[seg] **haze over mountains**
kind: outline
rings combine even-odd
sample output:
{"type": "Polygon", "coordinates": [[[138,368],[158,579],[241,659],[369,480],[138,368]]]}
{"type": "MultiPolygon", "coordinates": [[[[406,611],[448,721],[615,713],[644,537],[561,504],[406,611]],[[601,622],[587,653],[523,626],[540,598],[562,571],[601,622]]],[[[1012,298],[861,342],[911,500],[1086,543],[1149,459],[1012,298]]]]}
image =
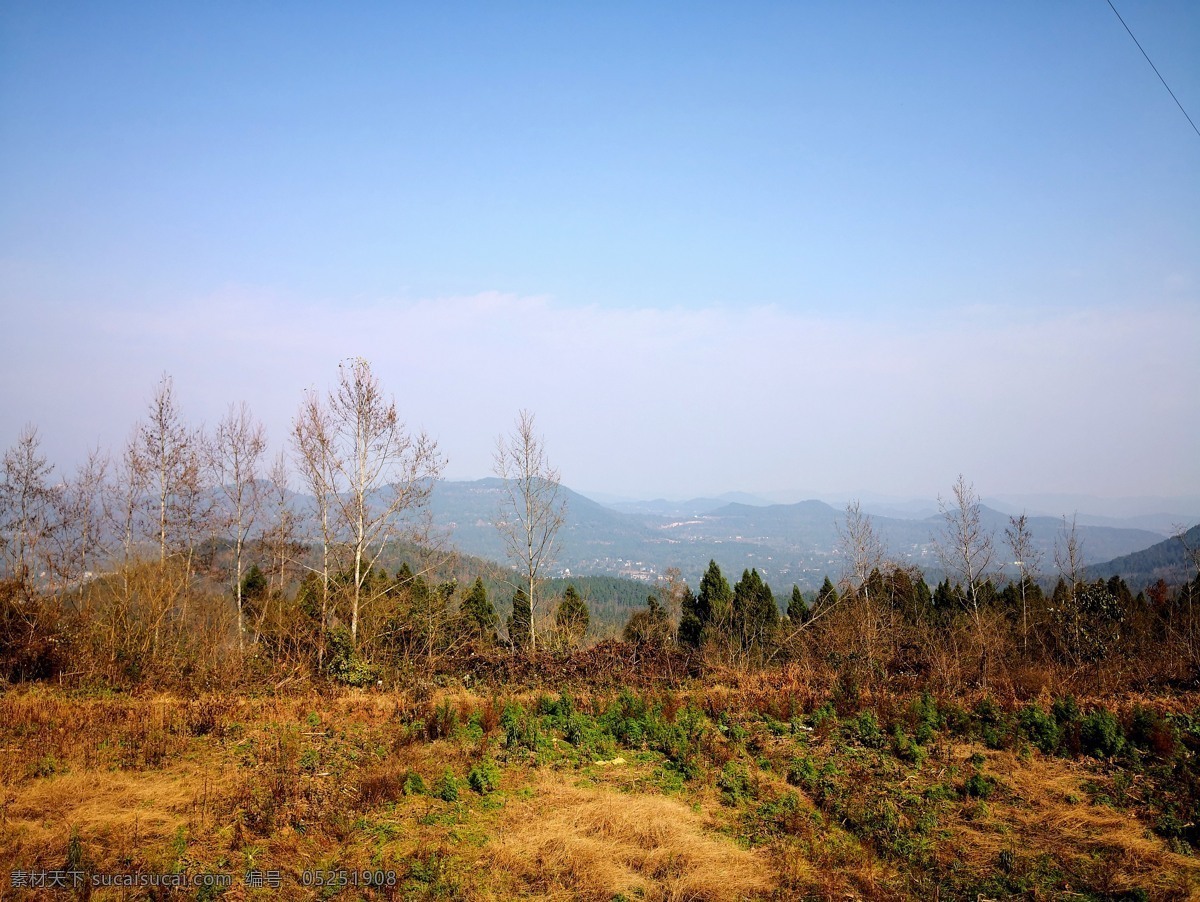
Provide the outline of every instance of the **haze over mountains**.
{"type": "MultiPolygon", "coordinates": [[[[1166,498],[1152,496],[1114,499],[1083,495],[1060,494],[1040,495],[1006,495],[983,498],[983,504],[1002,514],[1057,518],[1075,513],[1077,524],[1123,528],[1138,528],[1169,535],[1200,519],[1200,497],[1166,498]]],[[[769,497],[741,492],[731,492],[711,497],[698,497],[682,501],[661,499],[648,501],[621,499],[587,491],[580,493],[612,509],[628,513],[675,515],[707,513],[733,502],[765,507],[777,504],[790,504],[806,500],[820,500],[841,511],[850,499],[859,499],[864,511],[872,515],[905,519],[921,519],[939,515],[937,499],[916,499],[900,500],[873,495],[808,493],[798,497],[795,492],[773,494],[769,497]]]]}
{"type": "MultiPolygon", "coordinates": [[[[826,574],[836,578],[843,567],[836,548],[844,509],[818,499],[774,505],[759,497],[741,494],[676,501],[611,501],[604,505],[564,486],[561,493],[567,502],[567,519],[560,536],[559,570],[580,574],[609,574],[652,580],[669,567],[678,567],[693,585],[710,559],[715,559],[727,573],[740,574],[742,569],[756,567],[777,589],[795,584],[807,591],[818,587],[826,574]]],[[[432,498],[434,522],[451,533],[453,543],[466,553],[503,561],[504,550],[493,521],[501,499],[501,480],[439,481],[432,498]]],[[[1101,515],[1078,514],[1076,522],[1086,564],[1098,564],[1145,550],[1163,541],[1177,523],[1200,519],[1171,512],[1159,513],[1143,512],[1127,519],[1101,515]]],[[[943,524],[934,501],[862,503],[893,558],[918,565],[933,577],[940,568],[934,542],[943,524]]],[[[1043,571],[1053,570],[1053,546],[1064,530],[1061,516],[1029,516],[1035,547],[1043,554],[1043,571]]],[[[983,507],[984,526],[995,533],[997,566],[1007,559],[1002,537],[1011,512],[1021,511],[1003,498],[983,507]]]]}

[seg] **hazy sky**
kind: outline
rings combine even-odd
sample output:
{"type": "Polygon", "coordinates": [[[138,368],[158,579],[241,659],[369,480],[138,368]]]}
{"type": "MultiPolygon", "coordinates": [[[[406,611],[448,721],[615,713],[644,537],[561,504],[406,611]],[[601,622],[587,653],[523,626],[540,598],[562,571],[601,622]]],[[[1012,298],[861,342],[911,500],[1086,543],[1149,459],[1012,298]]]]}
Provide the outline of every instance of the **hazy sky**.
{"type": "MultiPolygon", "coordinates": [[[[0,6],[0,441],[7,448],[25,421],[38,424],[50,457],[69,470],[91,444],[120,445],[166,371],[191,418],[213,423],[231,401],[247,400],[281,445],[305,387],[329,387],[344,356],[368,357],[410,423],[437,436],[456,479],[488,475],[495,439],[523,406],[532,409],[569,486],[632,496],[680,496],[727,491],[871,491],[906,497],[945,493],[960,471],[983,493],[1200,494],[1200,140],[1104,0],[1053,3],[419,4],[9,3],[0,6]]],[[[1118,0],[1117,7],[1193,119],[1200,122],[1200,3],[1118,0]]]]}

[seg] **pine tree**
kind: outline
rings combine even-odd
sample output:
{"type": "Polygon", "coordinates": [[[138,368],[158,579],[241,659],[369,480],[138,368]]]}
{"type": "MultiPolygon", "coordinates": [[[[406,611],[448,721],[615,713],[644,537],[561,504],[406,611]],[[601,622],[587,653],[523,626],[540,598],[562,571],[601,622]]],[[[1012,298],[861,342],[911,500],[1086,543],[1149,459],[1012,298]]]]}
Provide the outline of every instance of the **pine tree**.
{"type": "Polygon", "coordinates": [[[699,647],[706,620],[699,608],[699,601],[696,595],[688,588],[682,598],[680,607],[681,613],[678,635],[678,640],[681,644],[693,647],[699,647]]]}
{"type": "Polygon", "coordinates": [[[938,584],[933,595],[933,604],[936,610],[942,613],[949,612],[952,607],[955,603],[955,597],[948,578],[938,584]]]}
{"type": "Polygon", "coordinates": [[[495,642],[498,617],[492,604],[488,598],[486,589],[481,578],[477,578],[461,604],[460,610],[465,619],[472,634],[484,642],[495,642]]]}
{"type": "Polygon", "coordinates": [[[813,607],[814,611],[824,610],[835,605],[838,601],[838,592],[828,576],[825,576],[822,586],[818,593],[813,607]]]}
{"type": "Polygon", "coordinates": [[[745,649],[764,644],[778,623],[778,610],[772,592],[755,569],[743,571],[742,579],[734,586],[732,602],[732,616],[733,630],[745,649]]]}
{"type": "Polygon", "coordinates": [[[794,584],[787,610],[787,616],[793,628],[807,622],[811,616],[811,612],[798,586],[794,584]]]}
{"type": "Polygon", "coordinates": [[[933,599],[933,595],[928,585],[923,576],[917,580],[917,582],[914,588],[914,606],[916,615],[921,618],[927,618],[932,612],[934,604],[933,599]]]}
{"type": "Polygon", "coordinates": [[[513,598],[513,614],[508,618],[507,627],[510,643],[515,647],[529,647],[532,640],[532,608],[529,597],[523,589],[517,588],[513,598]]]}
{"type": "Polygon", "coordinates": [[[586,633],[590,618],[590,613],[586,604],[582,599],[573,585],[569,585],[564,593],[562,600],[558,606],[555,617],[557,627],[570,644],[577,644],[581,641],[586,633]]]}
{"type": "Polygon", "coordinates": [[[715,633],[722,634],[727,632],[731,625],[733,593],[715,560],[711,561],[701,581],[699,594],[693,597],[690,592],[683,599],[679,636],[680,642],[697,648],[704,639],[715,633]]]}

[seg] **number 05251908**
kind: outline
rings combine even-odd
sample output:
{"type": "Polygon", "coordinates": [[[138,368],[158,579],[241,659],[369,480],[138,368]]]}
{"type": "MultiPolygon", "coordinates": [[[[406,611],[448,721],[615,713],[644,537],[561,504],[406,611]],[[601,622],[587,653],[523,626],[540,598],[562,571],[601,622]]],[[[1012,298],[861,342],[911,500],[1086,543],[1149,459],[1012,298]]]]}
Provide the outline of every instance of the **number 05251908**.
{"type": "Polygon", "coordinates": [[[397,882],[397,873],[391,870],[303,870],[300,880],[304,886],[313,887],[340,886],[395,886],[397,882]]]}

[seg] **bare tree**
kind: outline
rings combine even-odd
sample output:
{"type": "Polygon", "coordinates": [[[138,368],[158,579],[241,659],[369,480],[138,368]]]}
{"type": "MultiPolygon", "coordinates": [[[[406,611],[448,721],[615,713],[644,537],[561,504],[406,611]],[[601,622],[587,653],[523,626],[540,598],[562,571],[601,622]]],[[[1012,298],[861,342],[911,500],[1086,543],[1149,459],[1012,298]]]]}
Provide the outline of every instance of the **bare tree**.
{"type": "Polygon", "coordinates": [[[143,530],[143,501],[149,489],[149,478],[146,465],[141,454],[140,429],[136,428],[127,440],[114,474],[113,480],[106,485],[103,494],[103,507],[109,529],[119,537],[122,551],[122,562],[126,570],[137,556],[138,539],[143,530]]]}
{"type": "Polygon", "coordinates": [[[949,501],[939,498],[939,506],[944,523],[941,535],[935,542],[940,561],[947,574],[956,578],[963,590],[963,600],[974,624],[979,654],[979,678],[986,685],[988,676],[991,640],[996,637],[988,635],[987,622],[983,608],[985,600],[982,590],[990,577],[993,564],[994,546],[993,535],[983,524],[981,501],[961,474],[952,489],[953,499],[949,501]]]}
{"type": "Polygon", "coordinates": [[[55,524],[52,493],[47,480],[54,469],[41,450],[41,441],[36,427],[29,423],[22,430],[15,444],[4,453],[0,471],[0,550],[3,554],[7,577],[18,582],[28,596],[34,592],[36,578],[55,524]]]}
{"type": "Polygon", "coordinates": [[[560,472],[549,463],[543,438],[536,434],[533,413],[522,409],[512,434],[499,437],[494,458],[494,471],[503,481],[503,495],[496,523],[509,558],[516,566],[523,579],[522,589],[527,593],[531,607],[530,648],[536,650],[536,633],[538,588],[557,552],[557,535],[566,517],[566,501],[561,496],[560,472]]]}
{"type": "Polygon", "coordinates": [[[298,537],[298,517],[289,502],[289,475],[286,453],[279,452],[267,473],[265,488],[265,509],[271,525],[263,535],[270,562],[269,572],[272,578],[279,580],[272,588],[273,594],[283,596],[290,564],[303,550],[298,537]]]}
{"type": "Polygon", "coordinates": [[[1020,570],[1019,590],[1021,606],[1023,649],[1028,654],[1028,614],[1027,591],[1030,584],[1035,583],[1040,571],[1040,566],[1043,554],[1035,547],[1026,514],[1009,517],[1009,525],[1005,530],[1005,542],[1013,557],[1013,562],[1020,570]]]}
{"type": "Polygon", "coordinates": [[[147,472],[153,491],[153,502],[157,515],[155,525],[161,563],[165,562],[173,512],[174,496],[184,464],[184,449],[187,444],[188,436],[175,405],[172,379],[164,373],[151,403],[149,416],[139,427],[139,456],[147,472]]]}
{"type": "Polygon", "coordinates": [[[222,519],[224,527],[233,533],[233,586],[236,602],[239,653],[244,653],[245,626],[244,622],[243,567],[246,544],[261,509],[261,461],[266,449],[266,435],[262,424],[253,418],[245,402],[237,406],[231,406],[225,418],[217,425],[210,448],[211,465],[216,484],[223,501],[222,519]]]}
{"type": "Polygon", "coordinates": [[[1084,565],[1082,540],[1078,533],[1075,513],[1069,523],[1064,513],[1062,517],[1062,532],[1056,537],[1054,549],[1054,559],[1056,567],[1067,588],[1067,610],[1056,612],[1057,616],[1069,625],[1071,647],[1073,651],[1079,649],[1081,645],[1082,619],[1080,615],[1079,592],[1081,584],[1084,580],[1084,565]]]}
{"type": "Polygon", "coordinates": [[[1078,533],[1075,514],[1068,523],[1066,515],[1062,515],[1062,531],[1055,541],[1054,556],[1055,565],[1061,577],[1066,581],[1071,600],[1074,602],[1079,585],[1084,579],[1083,543],[1078,533]]]}
{"type": "Polygon", "coordinates": [[[177,406],[171,377],[164,373],[151,401],[148,417],[138,427],[137,458],[148,482],[149,522],[150,538],[158,543],[160,563],[164,562],[169,554],[186,554],[187,571],[190,575],[195,547],[201,536],[212,524],[211,499],[207,491],[205,441],[202,430],[192,430],[187,427],[177,406]]]}
{"type": "Polygon", "coordinates": [[[104,524],[103,499],[110,462],[108,454],[97,448],[89,452],[88,458],[78,469],[74,478],[60,486],[56,499],[59,525],[55,569],[63,585],[77,584],[81,587],[87,583],[94,568],[98,567],[97,559],[104,551],[104,524]]]}
{"type": "Polygon", "coordinates": [[[367,578],[387,544],[404,536],[418,538],[416,516],[426,508],[435,482],[445,464],[434,440],[423,432],[412,436],[399,418],[393,398],[386,397],[367,360],[356,358],[341,363],[338,385],[326,401],[332,430],[330,462],[336,489],[332,496],[340,521],[346,532],[348,563],[352,564],[351,611],[351,639],[357,645],[361,607],[372,599],[363,593],[367,578]]]}
{"type": "Polygon", "coordinates": [[[662,608],[668,619],[672,632],[677,629],[682,612],[683,602],[690,592],[690,588],[683,578],[680,567],[669,567],[658,581],[657,586],[662,608]]]}
{"type": "Polygon", "coordinates": [[[886,551],[882,540],[875,530],[869,515],[862,511],[859,501],[855,500],[847,504],[844,523],[837,525],[840,550],[845,559],[847,571],[844,581],[851,592],[860,593],[864,599],[869,599],[869,585],[871,574],[883,567],[886,560],[886,551]]]}
{"type": "Polygon", "coordinates": [[[953,499],[949,501],[939,498],[939,508],[944,521],[942,534],[935,542],[940,561],[947,574],[956,577],[962,587],[968,608],[978,623],[982,599],[980,591],[990,576],[994,554],[993,535],[983,526],[981,503],[972,486],[966,483],[961,473],[952,489],[953,499]]]}
{"type": "Polygon", "coordinates": [[[318,393],[310,389],[306,394],[293,425],[293,446],[302,478],[315,500],[314,520],[320,536],[322,550],[320,571],[322,584],[321,617],[317,654],[319,668],[324,664],[325,637],[330,611],[330,569],[334,538],[332,508],[336,492],[333,459],[333,425],[329,414],[318,393]]]}

